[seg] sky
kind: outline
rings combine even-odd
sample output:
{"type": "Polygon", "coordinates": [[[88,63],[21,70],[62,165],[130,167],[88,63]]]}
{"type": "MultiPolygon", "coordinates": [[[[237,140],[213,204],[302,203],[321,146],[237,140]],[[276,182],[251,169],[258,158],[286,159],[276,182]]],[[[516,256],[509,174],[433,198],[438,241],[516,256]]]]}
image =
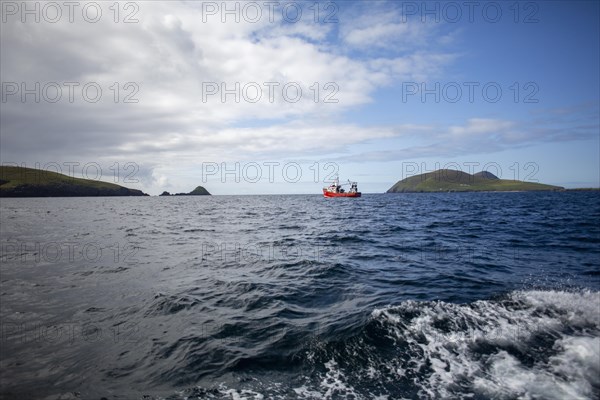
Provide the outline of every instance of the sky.
{"type": "Polygon", "coordinates": [[[554,184],[570,188],[600,186],[600,27],[599,1],[486,2],[312,1],[241,1],[25,2],[1,1],[0,46],[0,76],[2,83],[0,110],[0,163],[55,171],[80,178],[104,180],[156,195],[162,192],[188,192],[201,184],[213,194],[316,194],[336,176],[358,182],[359,190],[368,193],[384,192],[400,179],[445,167],[471,173],[486,170],[502,178],[554,184]]]}

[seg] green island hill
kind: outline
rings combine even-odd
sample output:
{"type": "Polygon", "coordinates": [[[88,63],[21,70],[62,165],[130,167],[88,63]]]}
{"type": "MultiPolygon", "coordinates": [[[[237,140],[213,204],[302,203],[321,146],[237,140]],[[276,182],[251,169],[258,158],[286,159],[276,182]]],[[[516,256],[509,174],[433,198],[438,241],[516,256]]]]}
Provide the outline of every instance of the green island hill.
{"type": "Polygon", "coordinates": [[[127,188],[119,185],[102,181],[77,178],[54,172],[30,168],[10,166],[0,166],[0,197],[80,197],[103,196],[149,196],[140,190],[127,188]]]}
{"type": "Polygon", "coordinates": [[[159,196],[194,196],[207,195],[211,195],[205,188],[201,186],[197,186],[194,190],[188,193],[179,193],[173,194],[173,195],[166,191],[165,191],[159,196]]]}
{"type": "Polygon", "coordinates": [[[475,192],[488,191],[492,192],[509,191],[561,191],[565,190],[563,187],[531,182],[525,182],[521,181],[500,179],[490,172],[484,171],[473,174],[469,174],[461,171],[448,169],[443,169],[435,171],[413,176],[404,179],[398,182],[389,189],[387,193],[450,192],[475,192]]]}

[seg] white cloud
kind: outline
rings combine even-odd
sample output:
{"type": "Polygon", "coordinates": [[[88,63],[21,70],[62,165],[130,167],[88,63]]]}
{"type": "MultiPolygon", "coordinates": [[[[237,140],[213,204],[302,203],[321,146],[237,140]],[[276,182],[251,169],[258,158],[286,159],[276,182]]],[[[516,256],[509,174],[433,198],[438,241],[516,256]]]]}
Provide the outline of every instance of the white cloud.
{"type": "Polygon", "coordinates": [[[88,23],[78,17],[72,24],[65,17],[59,23],[23,23],[16,17],[2,24],[1,49],[2,81],[32,84],[79,82],[74,102],[68,102],[65,86],[62,100],[57,103],[22,101],[17,94],[1,106],[2,161],[87,160],[126,160],[144,164],[148,183],[167,184],[164,172],[151,173],[153,168],[172,162],[194,164],[200,159],[211,160],[318,154],[371,140],[393,137],[407,133],[407,127],[384,128],[360,126],[339,121],[343,113],[373,101],[375,91],[399,80],[422,80],[437,73],[453,60],[452,54],[430,51],[411,51],[402,55],[347,51],[341,43],[360,48],[372,45],[386,47],[382,40],[393,41],[400,37],[419,42],[431,34],[418,26],[394,24],[392,14],[380,28],[372,24],[381,14],[346,20],[340,15],[340,24],[315,24],[310,14],[296,23],[281,23],[281,13],[275,13],[275,23],[263,18],[256,23],[230,18],[224,24],[218,15],[203,19],[202,2],[142,2],[135,17],[140,21],[132,24],[114,23],[108,3],[101,3],[105,16],[97,23],[88,23]],[[247,84],[260,86],[262,98],[256,103],[245,101],[235,102],[230,94],[223,103],[219,94],[203,99],[203,83],[226,84],[229,89],[247,84]],[[103,91],[101,100],[95,104],[84,101],[79,90],[87,82],[99,83],[103,91]],[[286,83],[300,84],[302,95],[298,102],[286,101],[281,90],[286,83]],[[129,81],[139,89],[133,97],[138,103],[123,103],[124,97],[133,92],[123,86],[129,81]],[[265,82],[278,82],[272,102],[265,82]],[[114,83],[119,87],[118,102],[114,101],[114,83]],[[326,95],[335,102],[324,103],[326,95]]]}
{"type": "MultiPolygon", "coordinates": [[[[374,91],[399,79],[417,79],[451,61],[451,56],[435,53],[373,58],[345,55],[336,50],[336,45],[325,40],[335,25],[314,24],[310,15],[295,24],[280,24],[280,13],[275,24],[263,17],[257,24],[244,21],[222,23],[217,15],[203,22],[202,5],[196,2],[143,2],[136,17],[140,22],[133,24],[114,23],[106,6],[104,19],[93,25],[80,19],[70,24],[65,18],[57,23],[21,23],[16,17],[3,25],[2,38],[2,65],[2,81],[34,83],[59,82],[97,82],[103,89],[102,101],[90,105],[79,97],[72,103],[43,104],[32,106],[13,95],[3,109],[3,116],[7,121],[3,134],[9,143],[18,139],[13,135],[23,135],[32,139],[41,134],[78,135],[84,143],[91,135],[96,138],[96,149],[101,150],[102,137],[106,138],[105,150],[135,152],[135,142],[147,152],[172,147],[172,137],[178,137],[178,143],[197,142],[199,131],[206,147],[239,140],[249,151],[256,147],[247,144],[246,138],[255,120],[274,121],[271,133],[290,120],[330,119],[349,109],[371,101],[374,91]],[[262,99],[255,104],[243,99],[238,104],[230,94],[223,103],[219,94],[203,100],[202,91],[205,82],[225,83],[227,89],[257,83],[262,89],[262,99]],[[286,83],[298,83],[302,89],[302,98],[297,102],[286,101],[281,90],[286,83]],[[128,82],[138,84],[137,105],[122,104],[123,96],[131,92],[121,87],[128,82]],[[35,114],[28,121],[18,120],[21,132],[11,131],[11,122],[35,109],[35,114]],[[121,85],[119,102],[114,104],[111,88],[116,81],[121,85]],[[266,82],[277,82],[274,101],[270,101],[266,82]],[[242,126],[249,121],[251,127],[235,130],[234,126],[242,126]],[[323,103],[328,94],[336,103],[323,103]]],[[[294,136],[299,144],[315,140],[308,130],[296,129],[294,136]]],[[[274,144],[282,141],[275,136],[284,134],[270,133],[274,144]]],[[[66,141],[59,137],[54,142],[67,147],[66,141]]],[[[360,135],[347,134],[347,138],[361,139],[360,135]]],[[[35,150],[35,141],[31,140],[30,152],[35,150]]],[[[264,128],[254,135],[264,135],[264,128]]]]}
{"type": "Polygon", "coordinates": [[[402,7],[395,2],[365,2],[350,10],[342,16],[352,20],[352,24],[341,24],[340,29],[340,36],[344,44],[350,48],[366,51],[378,51],[382,50],[407,52],[418,48],[423,49],[431,48],[439,43],[445,45],[452,44],[451,33],[440,34],[441,28],[440,24],[423,23],[419,18],[407,18],[402,15],[402,7]],[[434,40],[437,36],[444,40],[434,40]]]}
{"type": "Polygon", "coordinates": [[[365,26],[352,29],[347,32],[343,38],[348,45],[360,48],[371,47],[388,48],[400,45],[409,46],[415,46],[423,43],[425,37],[429,32],[425,29],[426,25],[418,23],[403,23],[397,22],[377,23],[377,18],[373,18],[371,22],[365,26]]]}
{"type": "Polygon", "coordinates": [[[472,118],[468,120],[466,125],[462,126],[452,126],[448,129],[451,136],[459,138],[469,136],[480,136],[504,132],[515,126],[515,123],[511,121],[492,119],[476,118],[472,118]]]}

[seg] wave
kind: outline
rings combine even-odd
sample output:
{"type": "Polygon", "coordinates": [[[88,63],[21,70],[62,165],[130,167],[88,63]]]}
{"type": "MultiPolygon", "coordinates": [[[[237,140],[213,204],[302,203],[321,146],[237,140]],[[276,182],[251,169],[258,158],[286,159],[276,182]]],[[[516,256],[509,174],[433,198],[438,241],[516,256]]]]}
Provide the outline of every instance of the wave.
{"type": "Polygon", "coordinates": [[[599,310],[600,298],[597,292],[572,293],[551,291],[514,292],[501,301],[478,301],[471,304],[461,305],[438,302],[419,303],[410,301],[398,306],[373,311],[373,318],[387,327],[390,335],[397,344],[408,348],[413,357],[401,372],[405,376],[422,368],[428,372],[419,380],[419,393],[430,397],[467,396],[472,394],[497,398],[533,398],[558,399],[596,396],[600,387],[599,348],[599,310]]]}
{"type": "Polygon", "coordinates": [[[397,305],[374,309],[360,332],[346,339],[321,337],[304,349],[302,377],[288,382],[266,382],[255,374],[251,384],[234,388],[220,386],[217,394],[238,398],[282,398],[331,399],[340,398],[373,399],[445,398],[462,399],[563,399],[567,398],[592,399],[600,396],[600,293],[593,291],[566,292],[537,290],[512,292],[498,299],[477,301],[467,304],[457,304],[438,301],[406,301],[397,305]]]}
{"type": "MultiPolygon", "coordinates": [[[[355,382],[360,382],[359,387],[379,387],[377,395],[386,395],[397,390],[406,397],[450,398],[549,399],[582,398],[597,398],[600,393],[600,296],[599,292],[521,291],[508,294],[504,299],[461,304],[407,301],[398,305],[374,310],[364,335],[349,348],[354,352],[361,341],[375,345],[379,342],[385,346],[366,346],[378,349],[366,355],[367,363],[354,370],[339,368],[346,361],[333,357],[324,365],[328,370],[326,380],[336,382],[338,394],[351,394],[357,391],[355,382]],[[397,385],[390,385],[385,381],[396,381],[397,385]]],[[[321,394],[331,397],[331,388],[321,394]]],[[[349,353],[343,352],[340,357],[352,357],[349,353]]]]}

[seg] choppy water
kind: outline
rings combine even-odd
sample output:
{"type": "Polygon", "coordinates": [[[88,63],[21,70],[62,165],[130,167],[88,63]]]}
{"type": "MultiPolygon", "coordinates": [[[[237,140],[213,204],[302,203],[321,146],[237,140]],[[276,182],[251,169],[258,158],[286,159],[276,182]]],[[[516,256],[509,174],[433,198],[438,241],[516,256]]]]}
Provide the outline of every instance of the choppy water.
{"type": "Polygon", "coordinates": [[[165,398],[305,398],[408,399],[415,398],[534,399],[598,398],[600,394],[600,197],[597,193],[451,193],[435,194],[365,195],[362,199],[324,199],[320,196],[219,196],[207,197],[1,199],[0,210],[2,248],[0,314],[2,324],[0,398],[96,399],[165,398]]]}

